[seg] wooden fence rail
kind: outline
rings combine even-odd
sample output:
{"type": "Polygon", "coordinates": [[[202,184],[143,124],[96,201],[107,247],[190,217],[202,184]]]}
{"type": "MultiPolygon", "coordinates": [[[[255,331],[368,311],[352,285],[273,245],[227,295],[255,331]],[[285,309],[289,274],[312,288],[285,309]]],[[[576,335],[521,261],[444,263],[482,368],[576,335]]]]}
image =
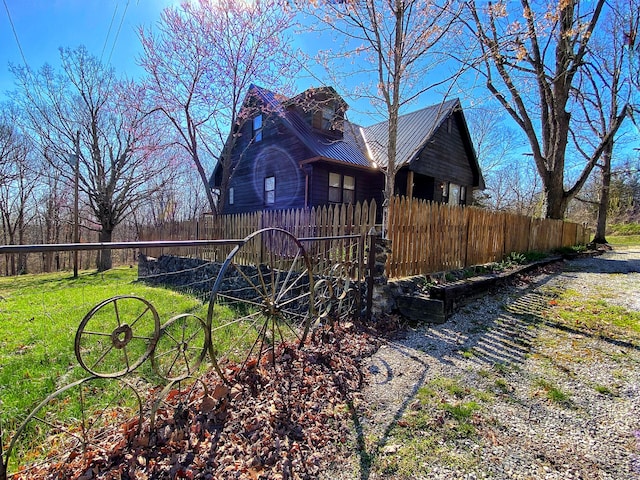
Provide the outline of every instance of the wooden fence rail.
{"type": "MultiPolygon", "coordinates": [[[[557,220],[539,219],[502,212],[497,212],[470,207],[453,206],[394,196],[389,205],[389,225],[387,235],[391,242],[391,253],[386,264],[386,275],[391,278],[445,271],[501,260],[511,252],[548,251],[561,247],[587,243],[589,239],[589,230],[578,224],[557,220]]],[[[235,215],[207,216],[200,220],[174,223],[143,230],[140,239],[145,241],[162,240],[240,239],[259,229],[270,227],[282,228],[301,238],[352,235],[366,235],[375,224],[377,206],[374,202],[352,205],[332,205],[309,209],[266,211],[235,215]]],[[[349,256],[348,246],[332,239],[309,243],[309,253],[317,262],[330,255],[349,256]]],[[[232,247],[213,246],[206,249],[182,249],[171,253],[208,259],[222,262],[232,247]]],[[[159,256],[166,251],[146,251],[150,256],[159,256]]]]}

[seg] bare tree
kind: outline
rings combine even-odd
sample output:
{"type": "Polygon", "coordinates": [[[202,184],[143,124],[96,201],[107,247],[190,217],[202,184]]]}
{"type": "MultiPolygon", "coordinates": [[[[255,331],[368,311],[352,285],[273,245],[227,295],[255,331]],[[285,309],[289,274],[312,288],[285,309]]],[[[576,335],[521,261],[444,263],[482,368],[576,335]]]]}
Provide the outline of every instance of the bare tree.
{"type": "MultiPolygon", "coordinates": [[[[16,128],[17,110],[5,105],[0,113],[0,212],[4,243],[11,245],[24,245],[26,231],[32,214],[29,210],[33,208],[32,196],[36,185],[36,177],[32,159],[33,147],[28,138],[16,128]]],[[[5,274],[13,275],[27,273],[27,254],[10,255],[5,274]]]]}
{"type": "MultiPolygon", "coordinates": [[[[635,0],[619,0],[615,5],[615,9],[610,10],[597,35],[592,41],[591,50],[586,67],[580,71],[577,79],[575,93],[579,110],[571,130],[576,148],[588,162],[590,154],[615,126],[619,119],[624,117],[630,107],[633,87],[628,76],[631,50],[628,44],[627,29],[631,25],[637,25],[640,18],[640,4],[635,0]]],[[[615,137],[609,135],[609,140],[604,146],[600,160],[597,165],[601,170],[601,180],[598,211],[594,243],[606,243],[606,228],[615,137]]]]}
{"type": "Polygon", "coordinates": [[[528,186],[513,180],[521,177],[522,164],[524,159],[520,153],[523,141],[514,128],[510,127],[503,117],[497,114],[489,108],[477,107],[466,112],[469,129],[486,185],[485,190],[479,193],[474,193],[474,202],[484,207],[499,210],[509,210],[514,207],[513,202],[515,198],[514,189],[523,187],[528,190],[528,186]]]}
{"type": "MultiPolygon", "coordinates": [[[[148,198],[152,189],[148,180],[168,167],[158,161],[157,151],[162,147],[159,127],[142,114],[145,97],[144,90],[131,83],[118,81],[113,70],[104,66],[82,46],[74,50],[61,49],[61,72],[56,72],[47,64],[36,73],[25,67],[11,67],[21,88],[15,99],[27,116],[27,125],[43,149],[48,152],[49,165],[70,187],[74,181],[74,169],[69,163],[69,155],[79,152],[79,190],[94,217],[94,224],[101,242],[110,242],[114,229],[130,211],[148,198]]],[[[112,267],[111,251],[105,250],[98,256],[97,267],[100,272],[112,267]]]]}
{"type": "Polygon", "coordinates": [[[388,142],[385,146],[387,155],[385,199],[389,199],[394,193],[395,176],[400,166],[396,163],[398,118],[402,109],[429,90],[446,83],[451,78],[434,77],[437,65],[444,57],[438,55],[436,50],[449,31],[457,14],[452,8],[453,2],[449,0],[364,0],[340,2],[327,1],[318,6],[312,2],[303,7],[307,13],[338,34],[345,42],[340,49],[321,52],[321,59],[328,69],[351,77],[355,73],[348,66],[353,60],[359,64],[357,74],[366,76],[375,81],[363,83],[356,93],[370,99],[374,105],[380,105],[382,114],[388,122],[388,142]]]}
{"type": "Polygon", "coordinates": [[[211,211],[216,212],[219,205],[224,205],[229,182],[233,174],[231,154],[242,126],[251,117],[246,109],[240,116],[243,100],[252,83],[260,83],[281,93],[290,89],[297,70],[294,66],[294,51],[291,39],[287,33],[292,24],[294,14],[283,7],[278,0],[251,2],[240,0],[199,0],[195,2],[183,2],[180,7],[170,7],[164,10],[155,30],[140,28],[139,32],[145,54],[138,60],[147,73],[147,85],[154,98],[154,108],[165,116],[173,127],[178,143],[187,151],[196,167],[205,190],[211,211]],[[217,199],[211,189],[210,180],[214,161],[221,163],[222,179],[217,199]]]}
{"type": "Polygon", "coordinates": [[[569,201],[579,191],[622,122],[624,115],[614,118],[597,144],[589,153],[587,160],[572,186],[565,188],[565,159],[572,121],[571,104],[577,77],[588,61],[590,45],[601,19],[603,9],[608,8],[606,1],[581,2],[577,0],[547,1],[542,4],[524,0],[518,3],[502,0],[479,4],[474,0],[465,2],[469,16],[466,25],[479,45],[479,56],[473,66],[484,78],[487,88],[526,135],[546,196],[546,217],[559,219],[563,218],[569,201]]]}

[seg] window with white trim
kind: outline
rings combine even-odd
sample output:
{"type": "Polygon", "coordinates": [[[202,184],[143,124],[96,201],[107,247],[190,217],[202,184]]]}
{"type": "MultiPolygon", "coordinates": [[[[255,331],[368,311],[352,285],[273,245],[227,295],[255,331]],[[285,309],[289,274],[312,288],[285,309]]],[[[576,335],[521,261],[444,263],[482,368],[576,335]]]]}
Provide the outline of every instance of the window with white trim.
{"type": "Polygon", "coordinates": [[[273,205],[275,202],[275,188],[276,180],[274,175],[269,177],[265,177],[264,184],[264,205],[273,205]]]}
{"type": "Polygon", "coordinates": [[[229,205],[234,205],[234,187],[230,187],[228,193],[228,201],[229,205]]]}
{"type": "Polygon", "coordinates": [[[456,184],[452,183],[450,183],[449,188],[449,196],[448,203],[451,205],[459,205],[460,201],[460,186],[456,184]]]}

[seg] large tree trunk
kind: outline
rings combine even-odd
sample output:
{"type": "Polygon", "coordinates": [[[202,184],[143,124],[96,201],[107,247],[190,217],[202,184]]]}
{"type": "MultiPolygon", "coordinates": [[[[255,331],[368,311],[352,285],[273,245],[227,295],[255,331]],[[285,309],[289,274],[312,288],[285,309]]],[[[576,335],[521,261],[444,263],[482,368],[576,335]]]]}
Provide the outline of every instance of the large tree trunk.
{"type": "Polygon", "coordinates": [[[606,147],[602,154],[603,164],[603,173],[596,229],[593,243],[600,244],[606,244],[606,228],[610,194],[611,170],[611,159],[613,147],[613,142],[610,142],[606,147]]]}
{"type": "Polygon", "coordinates": [[[545,217],[552,219],[564,219],[565,214],[568,202],[568,198],[564,189],[563,182],[563,175],[551,173],[548,177],[545,183],[546,207],[545,217]]]}
{"type": "MultiPolygon", "coordinates": [[[[108,270],[112,268],[112,254],[110,249],[107,249],[98,251],[96,265],[99,272],[108,270]]],[[[112,237],[113,229],[108,229],[103,227],[99,234],[99,242],[103,243],[107,243],[112,241],[112,237]]]]}

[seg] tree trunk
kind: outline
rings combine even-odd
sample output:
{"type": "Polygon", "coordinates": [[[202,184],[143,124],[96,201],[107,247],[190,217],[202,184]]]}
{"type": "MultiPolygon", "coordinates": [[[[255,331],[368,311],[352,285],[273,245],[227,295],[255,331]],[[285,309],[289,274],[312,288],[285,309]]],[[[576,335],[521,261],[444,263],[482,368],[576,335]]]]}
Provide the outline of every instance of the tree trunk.
{"type": "MultiPolygon", "coordinates": [[[[99,272],[107,271],[112,268],[112,254],[110,249],[106,249],[104,250],[99,250],[97,256],[97,268],[99,272]]],[[[112,237],[113,229],[107,229],[103,227],[99,234],[99,242],[103,243],[107,243],[112,241],[112,237]]]]}
{"type": "Polygon", "coordinates": [[[556,174],[552,174],[550,180],[547,182],[545,190],[546,198],[546,208],[545,217],[551,219],[564,219],[567,204],[567,200],[562,182],[562,175],[556,174]]]}
{"type": "Polygon", "coordinates": [[[592,243],[601,244],[606,244],[606,228],[610,194],[611,170],[611,159],[613,147],[613,143],[611,142],[607,144],[602,156],[603,160],[603,173],[596,229],[595,236],[592,243]]]}

